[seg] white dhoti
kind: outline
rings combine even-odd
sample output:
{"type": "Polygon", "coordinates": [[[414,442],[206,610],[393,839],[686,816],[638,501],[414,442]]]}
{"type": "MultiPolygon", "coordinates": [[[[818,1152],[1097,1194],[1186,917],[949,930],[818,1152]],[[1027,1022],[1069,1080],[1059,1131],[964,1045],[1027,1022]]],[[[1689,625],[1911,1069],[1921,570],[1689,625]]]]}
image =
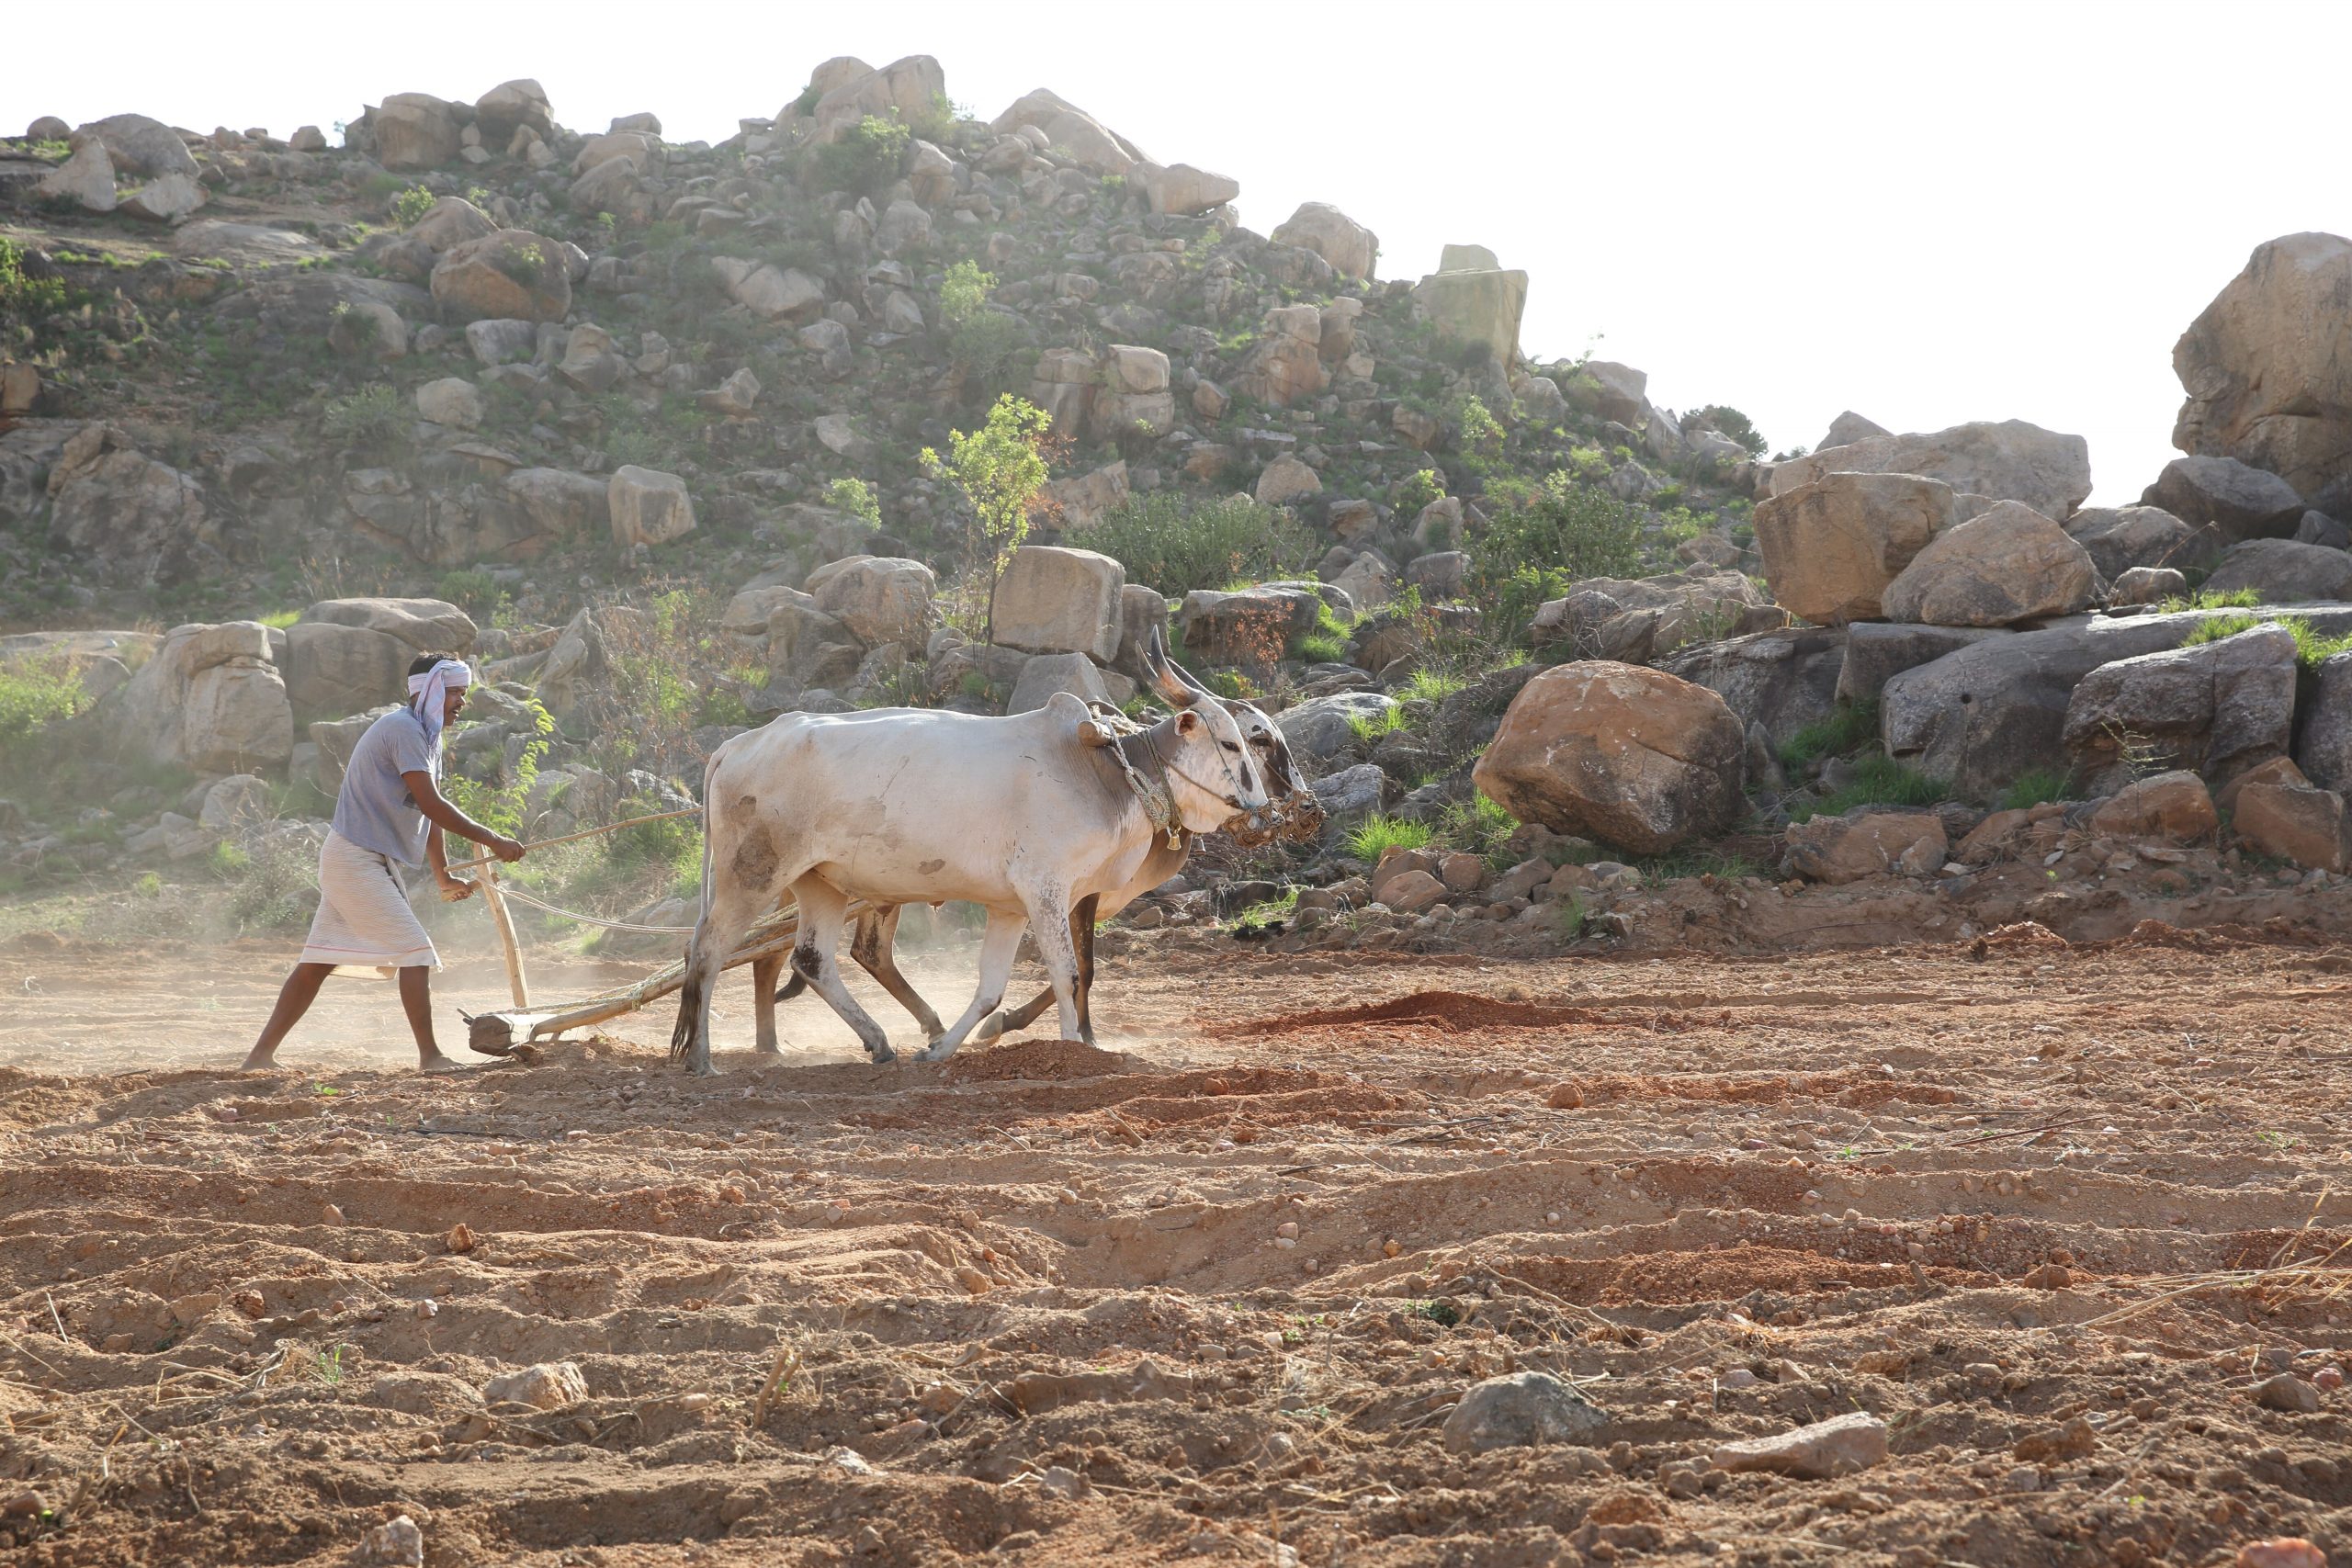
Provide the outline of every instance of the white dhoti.
{"type": "Polygon", "coordinates": [[[322,847],[319,863],[321,902],[299,962],[329,964],[352,971],[373,968],[385,973],[410,966],[438,967],[437,953],[413,910],[390,857],[360,847],[331,831],[322,847]]]}

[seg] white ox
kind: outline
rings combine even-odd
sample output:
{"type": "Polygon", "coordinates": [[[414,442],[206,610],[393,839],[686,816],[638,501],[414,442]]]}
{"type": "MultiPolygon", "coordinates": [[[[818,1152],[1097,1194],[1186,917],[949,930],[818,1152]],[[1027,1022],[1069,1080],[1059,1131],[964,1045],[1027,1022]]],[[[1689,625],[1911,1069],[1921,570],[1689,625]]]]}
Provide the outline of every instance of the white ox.
{"type": "Polygon", "coordinates": [[[1268,807],[1268,789],[1232,715],[1188,689],[1185,706],[1150,728],[1106,745],[1096,743],[1084,703],[1059,693],[1044,708],[1003,719],[912,708],[836,715],[790,714],[723,743],[706,764],[703,909],[688,950],[671,1053],[697,1075],[710,1073],[709,999],[721,966],[755,920],[791,896],[800,917],[791,964],[856,1032],[876,1063],[894,1059],[886,1033],[844,988],[836,953],[852,899],[881,905],[969,900],[988,911],[976,995],[962,1017],[918,1059],[944,1059],[1001,1001],[1023,928],[1032,931],[1051,979],[1065,1038],[1080,1035],[1071,911],[1083,899],[1130,886],[1170,828],[1201,834],[1268,807]],[[1167,820],[1156,825],[1130,779],[1163,793],[1167,820]]]}
{"type": "MultiPolygon", "coordinates": [[[[1313,841],[1324,821],[1324,812],[1281,731],[1264,712],[1247,701],[1213,698],[1235,718],[1272,797],[1272,821],[1262,834],[1235,833],[1237,842],[1313,841]]],[[[1185,832],[1174,846],[1159,837],[1134,877],[1122,887],[1081,899],[1072,908],[1072,931],[1078,953],[1080,1038],[1092,1043],[1090,996],[1094,971],[1093,942],[1097,922],[1113,919],[1140,897],[1182,872],[1194,836],[1185,832]]],[[[946,1027],[895,964],[895,939],[901,910],[898,906],[868,905],[853,920],[849,948],[852,957],[911,1014],[930,1042],[943,1037],[946,1027]]],[[[752,965],[756,1052],[773,1055],[780,1052],[775,1006],[797,994],[808,983],[796,973],[778,988],[785,956],[778,953],[752,965]]],[[[968,1039],[982,1043],[1028,1026],[1057,1002],[1049,985],[1023,1007],[996,1011],[981,1021],[968,1039]]],[[[1187,692],[1209,695],[1167,658],[1156,627],[1145,659],[1154,687],[1174,704],[1188,703],[1187,692]]]]}

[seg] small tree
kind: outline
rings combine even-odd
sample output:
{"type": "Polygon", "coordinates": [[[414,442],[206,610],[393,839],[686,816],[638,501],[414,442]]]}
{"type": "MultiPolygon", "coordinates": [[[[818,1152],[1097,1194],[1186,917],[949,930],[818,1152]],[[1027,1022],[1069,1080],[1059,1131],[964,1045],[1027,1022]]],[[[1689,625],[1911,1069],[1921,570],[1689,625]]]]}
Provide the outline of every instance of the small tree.
{"type": "Polygon", "coordinates": [[[977,562],[984,559],[989,579],[985,626],[992,641],[995,591],[1012,554],[1025,538],[1048,474],[1046,452],[1051,422],[1043,409],[1008,393],[993,405],[984,426],[972,434],[950,431],[950,453],[944,460],[928,446],[920,454],[924,468],[953,481],[973,511],[972,555],[977,562]]]}

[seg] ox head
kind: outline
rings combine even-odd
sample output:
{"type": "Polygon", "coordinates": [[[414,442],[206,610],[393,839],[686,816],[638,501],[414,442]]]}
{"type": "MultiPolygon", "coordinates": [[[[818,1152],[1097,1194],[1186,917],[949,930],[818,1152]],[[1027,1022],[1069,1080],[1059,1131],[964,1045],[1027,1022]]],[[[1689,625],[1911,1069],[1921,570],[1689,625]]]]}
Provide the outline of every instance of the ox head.
{"type": "Polygon", "coordinates": [[[1193,832],[1212,832],[1238,818],[1262,829],[1272,807],[1267,772],[1234,712],[1169,660],[1160,631],[1154,627],[1145,650],[1145,664],[1154,688],[1177,712],[1155,732],[1155,747],[1166,770],[1185,828],[1193,832]]]}
{"type": "Polygon", "coordinates": [[[1308,841],[1317,836],[1326,815],[1291,750],[1285,736],[1265,712],[1249,702],[1215,696],[1167,657],[1160,632],[1154,627],[1145,649],[1145,663],[1156,694],[1180,708],[1205,702],[1222,708],[1235,720],[1265,783],[1272,804],[1268,810],[1227,822],[1225,830],[1244,847],[1253,848],[1279,840],[1308,841]]]}

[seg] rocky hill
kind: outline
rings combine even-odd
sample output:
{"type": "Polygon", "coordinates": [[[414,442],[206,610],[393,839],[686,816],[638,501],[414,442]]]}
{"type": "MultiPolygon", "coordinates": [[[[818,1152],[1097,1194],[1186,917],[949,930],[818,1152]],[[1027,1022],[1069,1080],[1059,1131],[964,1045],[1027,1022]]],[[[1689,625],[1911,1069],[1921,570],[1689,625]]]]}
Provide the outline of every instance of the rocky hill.
{"type": "MultiPolygon", "coordinates": [[[[338,130],[190,132],[129,113],[77,128],[42,118],[0,155],[0,860],[17,886],[176,865],[266,885],[239,906],[254,919],[299,916],[300,879],[255,870],[300,861],[353,740],[419,649],[466,650],[499,682],[455,745],[470,805],[542,836],[688,795],[711,745],[778,711],[919,703],[1004,712],[1064,690],[1133,706],[1141,643],[1159,625],[1193,667],[1275,712],[1334,815],[1319,847],[1218,854],[1135,918],[1190,924],[1262,904],[1300,940],[1493,941],[1789,939],[1804,919],[1765,920],[1768,883],[1866,883],[1899,920],[1944,929],[2188,905],[2271,878],[2341,874],[2352,763],[2351,387],[2344,383],[2352,243],[2312,234],[2268,242],[2180,339],[2181,450],[2136,506],[2092,509],[2086,443],[2011,420],[1899,434],[1847,413],[1815,448],[1776,455],[1736,409],[1661,410],[1632,367],[1527,353],[1519,328],[1531,276],[1473,243],[1397,259],[1346,213],[1310,202],[1261,236],[1238,221],[1237,178],[1151,156],[1091,113],[1042,88],[984,119],[954,106],[939,62],[826,61],[795,99],[720,144],[667,142],[653,113],[571,130],[536,82],[503,83],[470,105],[396,93],[338,130]]],[[[572,893],[617,908],[683,890],[687,845],[640,842],[639,877],[569,866],[572,893]]]]}

